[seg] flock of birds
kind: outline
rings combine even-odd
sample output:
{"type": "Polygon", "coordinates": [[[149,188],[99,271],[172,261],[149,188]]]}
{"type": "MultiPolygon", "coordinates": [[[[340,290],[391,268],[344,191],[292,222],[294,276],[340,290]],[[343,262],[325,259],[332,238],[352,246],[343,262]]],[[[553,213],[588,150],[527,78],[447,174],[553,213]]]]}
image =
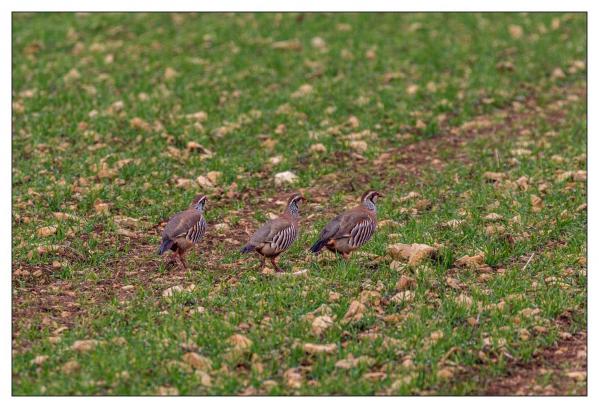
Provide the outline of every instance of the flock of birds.
{"type": "MultiPolygon", "coordinates": [[[[363,194],[359,205],[340,214],[329,222],[321,232],[317,240],[310,249],[314,254],[325,248],[348,259],[351,252],[360,247],[370,240],[375,231],[377,222],[376,211],[376,204],[378,197],[382,197],[381,193],[370,189],[363,194]]],[[[241,253],[247,253],[256,252],[260,258],[262,270],[268,258],[277,272],[283,272],[276,262],[276,258],[288,249],[298,237],[299,203],[306,200],[300,193],[294,193],[289,197],[285,211],[280,217],[271,220],[262,225],[250,238],[246,245],[241,249],[241,253]]],[[[196,196],[187,210],[175,214],[167,223],[162,234],[162,240],[159,250],[159,255],[172,250],[175,263],[177,256],[186,270],[185,253],[202,239],[206,232],[207,226],[204,213],[207,197],[201,194],[196,196]]]]}

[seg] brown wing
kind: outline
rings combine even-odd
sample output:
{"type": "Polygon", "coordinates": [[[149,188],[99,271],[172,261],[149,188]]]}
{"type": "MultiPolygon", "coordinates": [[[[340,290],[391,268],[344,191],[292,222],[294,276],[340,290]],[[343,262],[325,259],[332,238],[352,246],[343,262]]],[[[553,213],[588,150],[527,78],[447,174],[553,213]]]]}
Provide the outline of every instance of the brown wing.
{"type": "Polygon", "coordinates": [[[344,238],[353,238],[352,243],[347,243],[353,246],[353,243],[364,243],[371,237],[374,230],[370,231],[369,223],[375,222],[368,212],[358,206],[341,214],[336,217],[327,224],[321,232],[317,241],[311,248],[311,252],[318,252],[323,246],[328,244],[332,240],[336,240],[344,238]]]}
{"type": "Polygon", "coordinates": [[[276,235],[279,240],[283,236],[277,236],[280,232],[292,225],[291,222],[283,218],[276,218],[278,219],[271,220],[262,225],[251,237],[248,243],[257,247],[264,243],[268,243],[272,242],[276,235]]]}
{"type": "Polygon", "coordinates": [[[357,234],[361,228],[356,229],[357,226],[364,224],[368,222],[372,222],[370,215],[365,211],[358,207],[347,211],[343,213],[339,216],[339,228],[336,234],[332,238],[338,239],[340,238],[351,237],[355,234],[357,234]]]}
{"type": "Polygon", "coordinates": [[[166,225],[162,235],[167,238],[172,239],[183,237],[187,235],[191,228],[199,222],[203,217],[202,213],[194,209],[188,209],[173,216],[166,225]]]}

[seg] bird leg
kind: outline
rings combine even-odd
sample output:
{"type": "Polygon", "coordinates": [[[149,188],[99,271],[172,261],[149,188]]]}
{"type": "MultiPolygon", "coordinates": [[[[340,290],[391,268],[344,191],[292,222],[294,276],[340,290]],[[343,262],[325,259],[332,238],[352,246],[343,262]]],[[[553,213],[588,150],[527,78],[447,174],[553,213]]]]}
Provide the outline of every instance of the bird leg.
{"type": "Polygon", "coordinates": [[[350,258],[350,254],[348,253],[341,253],[342,256],[347,262],[350,258]]]}
{"type": "Polygon", "coordinates": [[[284,272],[276,263],[276,258],[274,257],[272,258],[270,258],[271,263],[277,272],[281,273],[284,272]]]}
{"type": "Polygon", "coordinates": [[[258,254],[258,257],[260,261],[260,270],[263,270],[265,266],[266,262],[266,258],[258,254]]]}
{"type": "Polygon", "coordinates": [[[182,264],[184,269],[187,270],[188,268],[187,263],[186,263],[184,255],[184,251],[180,250],[178,250],[177,253],[182,264]]]}

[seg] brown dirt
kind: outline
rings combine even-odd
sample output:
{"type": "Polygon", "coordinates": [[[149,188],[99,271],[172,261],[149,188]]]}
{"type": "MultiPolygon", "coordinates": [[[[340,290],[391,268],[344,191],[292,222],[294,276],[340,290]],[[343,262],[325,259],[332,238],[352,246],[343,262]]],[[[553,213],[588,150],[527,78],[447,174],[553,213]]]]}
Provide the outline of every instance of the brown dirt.
{"type": "Polygon", "coordinates": [[[567,339],[560,340],[554,347],[540,351],[530,363],[515,363],[509,367],[505,376],[493,380],[484,387],[483,395],[587,395],[587,332],[583,331],[567,339]]]}

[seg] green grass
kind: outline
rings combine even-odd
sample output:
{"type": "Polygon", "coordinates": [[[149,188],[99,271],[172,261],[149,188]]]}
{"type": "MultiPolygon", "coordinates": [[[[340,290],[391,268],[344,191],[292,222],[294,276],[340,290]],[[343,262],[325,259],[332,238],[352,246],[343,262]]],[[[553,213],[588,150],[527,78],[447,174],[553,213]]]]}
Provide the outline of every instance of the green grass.
{"type": "Polygon", "coordinates": [[[583,95],[556,110],[551,105],[584,87],[586,70],[577,62],[586,60],[586,17],[582,14],[304,14],[100,14],[55,14],[14,14],[13,23],[13,271],[13,345],[13,393],[17,395],[60,394],[154,394],[169,386],[181,394],[477,394],[487,379],[503,374],[512,360],[530,361],[535,351],[556,343],[561,331],[577,332],[586,327],[586,240],[585,181],[559,181],[556,172],[586,170],[586,106],[583,95]],[[208,224],[226,223],[231,231],[207,234],[238,240],[282,206],[268,200],[300,188],[311,202],[303,208],[302,234],[280,263],[287,269],[308,269],[307,276],[268,276],[255,269],[258,262],[239,256],[237,242],[202,242],[200,254],[190,255],[190,272],[168,270],[155,253],[160,238],[156,225],[186,206],[201,187],[177,187],[176,179],[194,179],[211,171],[223,172],[215,191],[208,191],[208,224]],[[349,261],[312,258],[305,252],[331,214],[352,203],[369,187],[386,193],[379,206],[379,220],[393,219],[400,225],[381,228],[363,251],[377,255],[372,260],[356,255],[349,261]],[[482,114],[497,125],[459,148],[439,143],[437,156],[445,165],[440,172],[423,159],[416,173],[394,165],[374,164],[379,155],[395,147],[408,160],[412,143],[429,143],[482,114]],[[438,257],[415,267],[392,269],[386,246],[399,242],[443,245],[438,257]],[[368,289],[380,293],[380,305],[369,304],[360,322],[341,323],[350,303],[368,289]],[[209,384],[182,362],[186,343],[211,361],[209,384]],[[325,303],[335,323],[318,338],[303,317],[325,303]],[[369,130],[364,160],[354,163],[346,135],[369,130]],[[401,275],[415,279],[414,299],[398,304],[391,301],[401,275]],[[482,252],[490,273],[454,267],[456,259],[482,252]],[[290,169],[300,177],[295,186],[274,187],[273,174],[290,169]],[[302,350],[303,343],[336,344],[335,353],[310,355],[302,350]],[[253,342],[246,352],[233,352],[228,338],[240,332],[253,342]],[[412,190],[431,201],[433,207],[412,213],[417,200],[398,200],[412,190]],[[350,354],[372,358],[347,371],[334,365],[350,354]],[[98,347],[85,353],[70,350],[74,340],[100,339],[98,347]],[[503,233],[487,233],[488,213],[502,214],[503,233]],[[210,159],[185,149],[192,140],[214,152],[210,159]],[[160,293],[169,286],[196,286],[167,300],[160,293]],[[302,50],[274,49],[273,42],[297,40],[302,50]],[[302,374],[298,388],[289,386],[285,373],[293,368],[302,374]],[[504,172],[506,179],[497,185],[485,181],[484,172],[504,172]],[[38,246],[61,245],[65,253],[39,253],[38,246]],[[69,374],[61,369],[68,360],[76,360],[81,368],[69,374]],[[314,87],[306,97],[291,96],[305,83],[314,87]],[[531,194],[543,197],[543,209],[533,212],[531,194]],[[57,225],[55,235],[41,237],[37,229],[57,225]],[[522,176],[530,178],[527,191],[512,184],[522,176]],[[117,232],[124,227],[140,236],[132,241],[117,232]],[[566,328],[555,323],[566,311],[572,315],[566,328]],[[56,220],[52,212],[63,212],[81,219],[56,220]],[[116,216],[134,217],[139,222],[126,227],[116,216]],[[96,213],[97,202],[109,203],[109,214],[96,213]],[[445,229],[441,224],[454,219],[464,220],[458,227],[445,229]],[[328,153],[309,152],[314,143],[323,143],[328,153]],[[200,122],[185,115],[205,111],[207,118],[200,122]],[[131,124],[133,117],[149,123],[147,130],[131,124]],[[99,178],[102,162],[115,173],[99,178]],[[386,373],[383,379],[364,378],[368,372],[386,373]],[[49,358],[39,366],[30,361],[41,354],[49,358]],[[324,39],[325,48],[312,46],[315,36],[324,39]],[[473,300],[470,306],[456,301],[461,294],[473,300]],[[520,311],[539,308],[538,314],[527,317],[520,311]],[[459,282],[460,290],[448,285],[448,276],[459,282]],[[444,335],[434,342],[429,336],[438,330],[444,335]],[[359,119],[356,127],[347,124],[351,115],[359,119]],[[178,74],[169,79],[164,76],[169,67],[178,74]],[[273,155],[283,158],[279,164],[268,163],[273,155]],[[340,294],[338,301],[329,300],[331,290],[340,294]],[[64,78],[74,68],[78,78],[64,78]],[[513,70],[497,68],[509,61],[513,70]],[[511,111],[513,122],[500,115],[511,111]],[[189,313],[201,305],[205,313],[189,313]],[[515,102],[525,107],[515,114],[515,102]],[[270,149],[263,141],[277,141],[270,149]]]}

